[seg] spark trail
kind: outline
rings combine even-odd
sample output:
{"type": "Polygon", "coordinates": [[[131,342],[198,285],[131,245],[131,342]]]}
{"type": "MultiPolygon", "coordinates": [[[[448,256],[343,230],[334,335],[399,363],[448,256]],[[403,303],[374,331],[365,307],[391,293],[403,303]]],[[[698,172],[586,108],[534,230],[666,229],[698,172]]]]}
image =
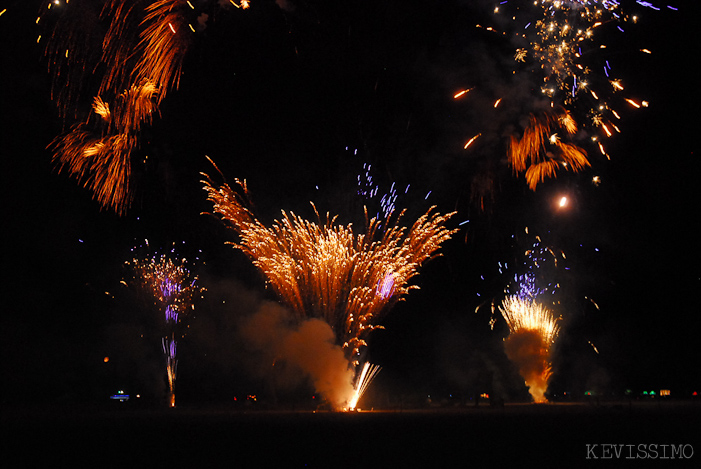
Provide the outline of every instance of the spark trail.
{"type": "Polygon", "coordinates": [[[366,362],[363,367],[361,372],[357,379],[354,389],[353,395],[348,404],[348,409],[352,411],[355,410],[360,399],[363,395],[372,381],[382,368],[377,365],[373,365],[368,362],[366,362]]]}
{"type": "Polygon", "coordinates": [[[397,182],[392,182],[388,190],[383,192],[380,185],[374,181],[373,172],[373,166],[369,163],[363,163],[363,171],[357,175],[357,194],[363,198],[366,207],[375,206],[379,207],[374,218],[388,220],[396,211],[398,199],[401,194],[407,194],[411,185],[407,185],[399,194],[397,182]]]}

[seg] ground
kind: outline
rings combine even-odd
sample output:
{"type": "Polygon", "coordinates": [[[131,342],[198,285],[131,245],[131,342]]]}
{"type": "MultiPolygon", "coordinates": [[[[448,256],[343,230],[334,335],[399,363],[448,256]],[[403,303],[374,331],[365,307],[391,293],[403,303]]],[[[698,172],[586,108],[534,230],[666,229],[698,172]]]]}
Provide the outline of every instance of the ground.
{"type": "Polygon", "coordinates": [[[701,401],[658,401],[641,402],[544,404],[507,404],[502,407],[466,407],[443,409],[376,411],[345,413],[322,411],[246,411],[218,408],[183,408],[155,410],[128,410],[124,407],[110,410],[76,411],[65,409],[52,411],[4,409],[2,441],[7,445],[3,457],[13,467],[35,467],[49,456],[51,463],[98,467],[485,467],[537,467],[542,468],[622,466],[639,467],[643,464],[665,467],[697,467],[701,452],[701,434],[690,426],[701,418],[701,401]]]}

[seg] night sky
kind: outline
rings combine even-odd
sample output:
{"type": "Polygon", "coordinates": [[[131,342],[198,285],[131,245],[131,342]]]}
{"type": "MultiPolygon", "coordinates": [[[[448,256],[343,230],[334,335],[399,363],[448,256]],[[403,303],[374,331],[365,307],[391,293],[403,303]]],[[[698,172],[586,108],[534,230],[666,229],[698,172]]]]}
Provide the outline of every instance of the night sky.
{"type": "MultiPolygon", "coordinates": [[[[357,195],[357,179],[369,162],[382,192],[395,183],[401,189],[396,206],[407,209],[407,224],[434,204],[442,212],[457,211],[450,228],[468,220],[414,280],[418,286],[381,321],[385,328],[370,335],[366,358],[384,368],[374,384],[374,396],[471,395],[484,390],[523,400],[527,389],[503,352],[502,339],[509,332],[500,316],[492,331],[489,303],[501,300],[511,274],[498,274],[498,262],[515,263],[537,235],[568,257],[551,280],[560,283],[562,331],[553,361],[552,392],[580,395],[591,389],[607,396],[667,387],[681,397],[701,388],[701,366],[697,346],[700,322],[701,258],[697,238],[700,165],[698,159],[698,91],[691,2],[677,2],[678,11],[649,8],[623,1],[623,10],[640,14],[641,20],[621,33],[613,28],[602,33],[609,48],[599,51],[626,85],[626,95],[650,102],[646,109],[621,108],[620,133],[606,140],[607,160],[592,146],[586,148],[593,166],[577,174],[561,173],[530,191],[523,178],[514,176],[506,161],[507,139],[540,104],[533,94],[534,74],[512,74],[514,43],[475,24],[500,26],[491,13],[494,2],[449,0],[368,2],[253,0],[250,10],[221,9],[195,37],[184,63],[179,89],[168,93],[153,124],[142,132],[141,148],[133,157],[135,200],[125,217],[100,208],[89,192],[53,166],[47,146],[65,126],[50,96],[51,82],[35,22],[40,2],[9,1],[0,20],[0,151],[3,161],[2,345],[2,403],[47,401],[66,402],[98,401],[122,387],[133,390],[163,387],[156,327],[137,294],[119,282],[130,275],[123,265],[145,241],[164,252],[175,242],[179,254],[187,257],[206,292],[189,321],[190,329],[181,343],[178,388],[184,402],[229,401],[236,395],[269,393],[237,335],[238,322],[264,301],[276,299],[245,255],[224,244],[234,236],[214,217],[200,214],[209,210],[199,172],[217,173],[204,156],[212,157],[228,181],[246,178],[260,219],[269,224],[283,209],[313,218],[310,200],[323,212],[339,214],[339,222],[363,226],[362,205],[377,208],[357,195]],[[455,92],[471,87],[470,97],[454,101],[455,92]],[[477,132],[483,135],[466,151],[462,145],[477,132]],[[555,204],[563,194],[571,203],[562,211],[555,204]],[[491,104],[502,96],[504,102],[497,112],[491,104]],[[485,196],[482,209],[474,194],[485,196]]],[[[199,9],[214,2],[194,2],[199,9]]]]}

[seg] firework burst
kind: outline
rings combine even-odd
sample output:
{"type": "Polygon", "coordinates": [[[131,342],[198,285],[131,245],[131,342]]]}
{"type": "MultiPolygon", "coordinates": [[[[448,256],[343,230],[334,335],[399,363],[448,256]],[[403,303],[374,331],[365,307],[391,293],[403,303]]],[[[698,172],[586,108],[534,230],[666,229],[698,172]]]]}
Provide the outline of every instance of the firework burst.
{"type": "Polygon", "coordinates": [[[551,346],[555,341],[559,333],[559,327],[551,311],[534,300],[528,300],[520,298],[516,296],[512,296],[505,299],[499,309],[507,323],[511,334],[518,333],[522,331],[535,331],[542,340],[546,347],[546,351],[549,351],[551,346]]]}
{"type": "Polygon", "coordinates": [[[186,259],[172,259],[165,255],[155,256],[144,258],[136,258],[126,264],[131,267],[136,285],[149,296],[158,310],[163,314],[165,329],[165,333],[162,339],[162,348],[166,361],[166,372],[169,389],[169,395],[168,402],[171,407],[175,407],[175,384],[177,373],[177,341],[179,329],[183,317],[188,315],[194,308],[195,297],[205,289],[196,285],[197,277],[192,276],[186,265],[186,259]]]}
{"type": "Polygon", "coordinates": [[[525,172],[525,177],[530,189],[535,190],[538,183],[544,182],[545,178],[556,177],[558,169],[563,169],[577,172],[589,166],[586,151],[576,145],[562,141],[557,131],[562,130],[567,134],[574,134],[577,128],[576,124],[569,113],[565,111],[559,114],[544,112],[538,115],[531,114],[528,124],[521,139],[512,136],[508,154],[509,161],[515,173],[525,172]]]}
{"type": "Polygon", "coordinates": [[[559,333],[559,327],[556,320],[551,311],[532,299],[523,299],[516,296],[511,296],[504,299],[499,310],[509,326],[510,334],[504,341],[506,355],[517,365],[533,399],[537,403],[546,402],[545,394],[551,374],[550,356],[551,348],[559,333]]]}
{"type": "Polygon", "coordinates": [[[74,0],[64,4],[52,0],[45,3],[37,22],[50,28],[44,54],[48,57],[49,72],[53,75],[52,98],[56,101],[61,118],[79,120],[77,124],[67,124],[68,132],[56,138],[50,146],[54,153],[53,160],[60,171],[66,171],[92,192],[102,208],[114,210],[119,215],[124,214],[133,200],[131,179],[132,163],[130,156],[139,146],[140,132],[144,126],[150,125],[162,101],[170,90],[178,88],[184,60],[196,30],[192,25],[198,15],[192,2],[185,0],[106,0],[101,6],[90,0],[74,0]],[[92,109],[86,112],[84,105],[86,95],[91,97],[92,109]]]}
{"type": "MultiPolygon", "coordinates": [[[[524,379],[535,402],[545,402],[545,394],[551,374],[551,354],[560,330],[559,322],[563,317],[554,313],[570,307],[563,307],[562,279],[567,279],[567,258],[564,252],[546,244],[540,236],[532,234],[527,226],[522,232],[512,235],[517,254],[510,261],[498,261],[498,273],[501,278],[499,285],[507,284],[501,293],[490,301],[481,302],[475,309],[475,314],[491,303],[490,327],[494,329],[500,315],[506,322],[509,329],[509,336],[504,339],[504,348],[508,358],[515,364],[524,379]]],[[[480,279],[486,280],[483,274],[480,279]]]]}
{"type": "Polygon", "coordinates": [[[282,219],[277,221],[269,228],[263,225],[251,211],[246,182],[236,181],[236,191],[225,183],[218,185],[203,173],[205,190],[216,214],[239,236],[238,242],[230,242],[234,247],[245,253],[264,274],[269,284],[283,302],[295,312],[299,319],[312,318],[322,319],[332,327],[338,341],[354,364],[360,348],[366,344],[364,338],[368,332],[377,327],[378,320],[398,301],[404,298],[410,290],[418,287],[409,283],[423,263],[435,256],[438,249],[455,231],[444,227],[453,214],[439,215],[433,206],[409,228],[399,225],[402,213],[391,223],[383,228],[377,218],[368,220],[366,211],[366,233],[356,235],[351,225],[338,225],[335,218],[328,214],[324,223],[316,210],[318,222],[311,222],[291,213],[282,212],[282,219]]]}
{"type": "Polygon", "coordinates": [[[146,81],[129,89],[117,97],[112,107],[99,97],[94,98],[93,109],[96,119],[90,118],[88,122],[77,124],[67,133],[56,138],[49,147],[54,151],[53,161],[59,172],[65,172],[74,177],[88,189],[93,192],[93,196],[102,207],[111,209],[120,215],[124,214],[131,203],[133,196],[131,189],[131,154],[139,145],[138,131],[143,123],[150,123],[151,117],[156,109],[152,97],[158,93],[152,83],[146,81]]]}
{"type": "MultiPolygon", "coordinates": [[[[647,102],[626,97],[624,81],[615,75],[606,43],[624,34],[627,28],[638,21],[638,17],[622,11],[621,2],[614,0],[542,0],[530,3],[504,1],[494,8],[494,25],[487,27],[476,25],[491,34],[498,33],[509,38],[514,47],[513,84],[517,90],[531,90],[531,105],[524,101],[518,91],[502,96],[498,102],[509,102],[512,110],[525,104],[525,112],[532,110],[520,136],[511,136],[507,152],[509,162],[515,174],[524,175],[529,188],[535,190],[538,184],[555,177],[563,170],[579,172],[590,166],[591,155],[600,154],[610,160],[604,141],[619,132],[623,108],[636,109],[647,106],[647,102]]],[[[651,54],[650,49],[638,49],[634,53],[651,54]]],[[[465,145],[466,149],[473,147],[474,137],[465,145]]],[[[643,6],[650,6],[649,2],[636,2],[643,6]]],[[[462,97],[466,93],[460,92],[453,97],[462,97]]],[[[516,117],[521,117],[523,111],[518,110],[516,117]]]]}
{"type": "Polygon", "coordinates": [[[64,118],[71,115],[77,116],[82,95],[88,92],[85,83],[92,83],[97,70],[104,70],[87,119],[72,126],[67,133],[56,138],[50,146],[54,153],[53,160],[60,171],[66,171],[91,191],[101,207],[113,210],[120,215],[124,214],[133,200],[131,179],[132,169],[131,154],[138,148],[140,131],[144,125],[150,125],[160,102],[171,87],[177,86],[188,38],[180,24],[184,21],[183,10],[187,3],[180,0],[160,0],[155,2],[114,0],[107,1],[98,15],[93,6],[79,0],[67,5],[57,21],[51,38],[45,49],[54,78],[54,97],[64,118]],[[100,36],[101,25],[107,21],[108,25],[104,36],[100,36]]]}

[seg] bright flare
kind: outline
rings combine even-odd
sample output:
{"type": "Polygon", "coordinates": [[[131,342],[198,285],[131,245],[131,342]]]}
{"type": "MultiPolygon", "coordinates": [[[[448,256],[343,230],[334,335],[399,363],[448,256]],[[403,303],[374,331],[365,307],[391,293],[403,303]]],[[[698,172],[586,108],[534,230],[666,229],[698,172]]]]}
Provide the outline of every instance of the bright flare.
{"type": "Polygon", "coordinates": [[[360,374],[354,387],[354,393],[348,404],[348,409],[352,411],[356,409],[359,400],[363,395],[372,381],[382,368],[377,365],[372,365],[368,362],[366,362],[362,369],[361,374],[360,374]]]}

